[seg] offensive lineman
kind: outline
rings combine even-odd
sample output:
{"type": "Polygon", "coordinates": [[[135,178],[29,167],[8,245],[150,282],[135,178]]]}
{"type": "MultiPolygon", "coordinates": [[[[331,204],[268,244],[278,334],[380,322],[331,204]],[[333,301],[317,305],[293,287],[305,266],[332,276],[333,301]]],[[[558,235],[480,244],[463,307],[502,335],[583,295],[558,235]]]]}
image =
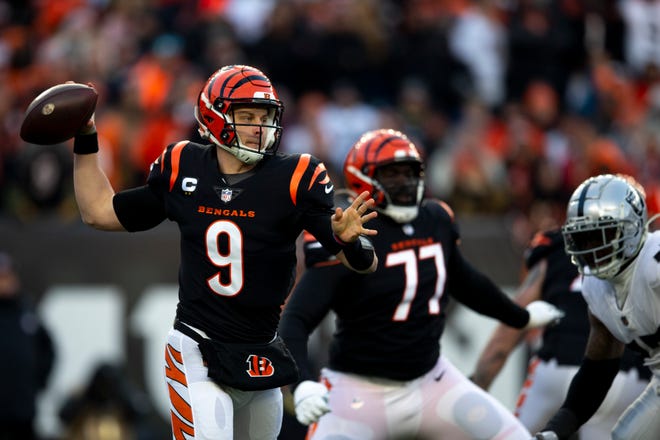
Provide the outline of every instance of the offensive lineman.
{"type": "Polygon", "coordinates": [[[643,189],[631,177],[605,174],[586,179],[573,193],[568,203],[566,220],[562,228],[567,252],[584,277],[582,291],[589,308],[590,335],[581,365],[572,381],[562,406],[535,438],[546,440],[567,439],[592,416],[603,400],[619,368],[620,358],[627,343],[646,354],[645,364],[651,369],[653,376],[644,391],[624,412],[614,427],[611,435],[614,440],[647,440],[660,438],[660,326],[660,232],[648,233],[647,210],[643,189]]]}
{"type": "MultiPolygon", "coordinates": [[[[477,312],[493,317],[518,328],[529,328],[544,325],[559,318],[562,312],[545,302],[532,303],[526,310],[516,305],[487,278],[468,264],[462,257],[457,243],[459,238],[452,212],[443,202],[424,200],[423,163],[416,146],[400,131],[382,129],[365,133],[347,154],[343,173],[350,189],[349,198],[365,190],[374,198],[380,216],[369,224],[380,232],[372,238],[381,265],[373,275],[359,275],[345,270],[309,236],[305,246],[307,267],[285,307],[280,330],[301,369],[301,383],[293,390],[297,419],[304,424],[316,423],[309,429],[309,440],[333,439],[378,440],[399,438],[496,439],[528,439],[530,434],[497,400],[473,384],[440,354],[439,340],[443,330],[449,294],[477,312]],[[312,379],[307,355],[308,336],[332,308],[337,316],[337,328],[331,343],[329,367],[323,369],[320,383],[312,379]]],[[[348,203],[345,193],[337,205],[348,203]]]]}
{"type": "Polygon", "coordinates": [[[347,210],[333,209],[333,185],[322,162],[308,154],[278,154],[283,106],[269,79],[260,71],[250,66],[233,65],[221,68],[210,77],[200,92],[195,112],[200,135],[210,143],[202,145],[184,141],[169,145],[152,165],[146,186],[115,193],[99,165],[97,136],[93,118],[74,141],[74,179],[76,199],[84,222],[100,230],[146,231],[168,218],[178,224],[180,232],[179,300],[174,327],[167,337],[164,366],[170,401],[173,439],[275,439],[280,431],[283,411],[280,387],[297,380],[297,369],[276,331],[282,305],[295,279],[295,241],[303,229],[314,231],[328,251],[353,270],[372,272],[378,264],[372,249],[363,247],[357,237],[377,233],[362,224],[376,216],[366,211],[374,203],[363,193],[347,210]]]}

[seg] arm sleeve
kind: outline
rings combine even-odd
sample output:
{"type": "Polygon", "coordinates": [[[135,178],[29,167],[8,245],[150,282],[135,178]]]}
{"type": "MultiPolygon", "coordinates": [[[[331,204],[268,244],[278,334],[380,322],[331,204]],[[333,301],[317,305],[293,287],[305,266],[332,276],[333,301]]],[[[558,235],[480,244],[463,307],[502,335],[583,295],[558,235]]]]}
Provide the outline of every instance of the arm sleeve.
{"type": "Polygon", "coordinates": [[[349,270],[340,265],[329,266],[307,269],[301,277],[284,309],[279,329],[280,334],[291,352],[300,370],[300,382],[307,380],[316,380],[308,355],[308,340],[310,335],[331,309],[334,292],[342,277],[349,270]]]}
{"type": "Polygon", "coordinates": [[[561,439],[568,438],[590,419],[602,403],[619,369],[620,358],[601,360],[593,360],[585,357],[578,371],[572,380],[565,400],[561,407],[548,423],[544,429],[556,432],[561,439]]]}
{"type": "Polygon", "coordinates": [[[471,266],[463,257],[457,247],[449,263],[449,274],[448,287],[450,294],[460,302],[478,313],[494,318],[512,327],[523,328],[529,322],[529,313],[514,302],[503,292],[486,276],[471,266]]]}
{"type": "Polygon", "coordinates": [[[126,230],[131,232],[142,231],[153,228],[159,224],[167,217],[162,199],[158,196],[150,186],[145,185],[140,187],[119,192],[113,198],[113,204],[115,212],[121,224],[126,230]]]}

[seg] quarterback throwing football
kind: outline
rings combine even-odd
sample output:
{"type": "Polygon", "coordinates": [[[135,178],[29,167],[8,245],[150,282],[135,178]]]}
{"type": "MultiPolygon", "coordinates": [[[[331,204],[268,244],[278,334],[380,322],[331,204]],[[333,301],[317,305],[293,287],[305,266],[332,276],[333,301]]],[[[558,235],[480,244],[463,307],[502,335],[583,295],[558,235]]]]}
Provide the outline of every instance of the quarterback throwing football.
{"type": "Polygon", "coordinates": [[[115,193],[99,165],[97,136],[93,118],[74,140],[74,173],[75,195],[84,222],[101,230],[136,231],[151,229],[166,219],[177,222],[180,232],[179,299],[174,326],[167,338],[164,366],[171,407],[172,434],[174,439],[275,439],[280,431],[283,411],[280,387],[298,379],[296,366],[277,332],[281,307],[294,281],[296,240],[303,229],[312,231],[327,250],[350,268],[362,272],[373,272],[378,264],[372,248],[363,248],[358,236],[376,234],[362,225],[376,215],[367,211],[374,202],[364,193],[345,209],[333,209],[333,185],[322,162],[307,154],[278,154],[283,106],[269,79],[257,68],[232,64],[215,72],[200,91],[195,113],[200,134],[208,143],[204,145],[183,141],[168,146],[152,164],[146,185],[115,193]]]}

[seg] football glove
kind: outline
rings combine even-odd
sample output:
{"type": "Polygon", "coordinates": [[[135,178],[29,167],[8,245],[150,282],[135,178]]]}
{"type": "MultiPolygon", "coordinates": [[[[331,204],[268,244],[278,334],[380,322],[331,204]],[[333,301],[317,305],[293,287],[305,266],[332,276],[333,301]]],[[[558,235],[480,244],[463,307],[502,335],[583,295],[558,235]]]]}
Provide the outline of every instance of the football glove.
{"type": "Polygon", "coordinates": [[[559,440],[559,438],[555,432],[551,431],[544,431],[536,434],[532,439],[533,440],[559,440]]]}
{"type": "Polygon", "coordinates": [[[304,425],[308,425],[317,421],[321,416],[330,411],[328,404],[328,389],[321,383],[307,380],[300,383],[293,393],[296,417],[299,422],[304,425]]]}
{"type": "Polygon", "coordinates": [[[548,302],[542,301],[534,301],[527,305],[526,309],[529,313],[530,316],[529,321],[524,328],[525,330],[545,326],[551,324],[555,324],[561,320],[565,314],[564,312],[548,302]]]}

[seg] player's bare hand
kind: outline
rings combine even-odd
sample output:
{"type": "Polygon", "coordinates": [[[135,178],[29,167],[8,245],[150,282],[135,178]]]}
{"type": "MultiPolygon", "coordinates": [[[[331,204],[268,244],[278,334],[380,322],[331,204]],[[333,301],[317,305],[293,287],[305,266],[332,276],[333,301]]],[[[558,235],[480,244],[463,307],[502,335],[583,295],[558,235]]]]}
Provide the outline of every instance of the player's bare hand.
{"type": "Polygon", "coordinates": [[[365,191],[355,198],[350,206],[344,210],[338,206],[332,217],[332,228],[334,233],[342,242],[349,243],[356,241],[360,235],[376,235],[378,231],[371,229],[365,228],[364,224],[377,216],[377,212],[372,210],[375,202],[370,196],[369,191],[365,191]]]}
{"type": "MultiPolygon", "coordinates": [[[[96,132],[95,117],[95,113],[93,113],[89,120],[88,120],[86,124],[81,127],[77,134],[80,135],[85,135],[92,134],[96,132]]],[[[96,90],[92,83],[88,82],[87,85],[92,88],[96,90]]],[[[70,80],[64,83],[71,84],[76,82],[70,80]]]]}

